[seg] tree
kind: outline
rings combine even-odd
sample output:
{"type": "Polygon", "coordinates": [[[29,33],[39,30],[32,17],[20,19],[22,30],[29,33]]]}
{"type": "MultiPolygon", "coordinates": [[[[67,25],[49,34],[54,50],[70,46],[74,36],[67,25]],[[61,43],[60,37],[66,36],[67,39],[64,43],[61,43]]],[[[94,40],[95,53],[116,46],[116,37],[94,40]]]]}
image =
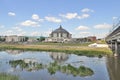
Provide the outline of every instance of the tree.
{"type": "Polygon", "coordinates": [[[45,37],[42,36],[39,38],[36,39],[41,42],[45,40],[45,37]]]}
{"type": "Polygon", "coordinates": [[[0,36],[0,41],[3,42],[5,41],[5,38],[1,38],[0,36]]]}
{"type": "Polygon", "coordinates": [[[25,41],[28,41],[29,38],[27,37],[25,37],[25,41]]]}

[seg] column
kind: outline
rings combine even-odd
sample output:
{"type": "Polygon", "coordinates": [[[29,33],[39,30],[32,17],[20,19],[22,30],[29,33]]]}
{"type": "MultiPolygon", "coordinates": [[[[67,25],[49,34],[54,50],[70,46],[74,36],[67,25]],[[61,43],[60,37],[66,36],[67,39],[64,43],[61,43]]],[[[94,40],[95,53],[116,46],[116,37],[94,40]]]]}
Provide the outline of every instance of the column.
{"type": "Polygon", "coordinates": [[[61,33],[59,33],[59,38],[61,38],[61,33]]]}
{"type": "Polygon", "coordinates": [[[119,42],[115,41],[115,51],[114,56],[118,56],[118,43],[119,42]]]}
{"type": "Polygon", "coordinates": [[[111,40],[110,46],[108,47],[110,47],[113,52],[114,50],[114,45],[112,41],[111,40]]]}

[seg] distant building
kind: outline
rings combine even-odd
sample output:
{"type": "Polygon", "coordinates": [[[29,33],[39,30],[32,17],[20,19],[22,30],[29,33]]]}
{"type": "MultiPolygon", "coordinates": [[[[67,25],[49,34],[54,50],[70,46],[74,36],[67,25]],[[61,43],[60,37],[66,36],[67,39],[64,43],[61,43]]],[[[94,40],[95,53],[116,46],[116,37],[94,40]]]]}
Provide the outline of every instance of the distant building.
{"type": "Polygon", "coordinates": [[[13,35],[11,36],[6,36],[5,41],[6,42],[22,42],[26,41],[26,37],[22,36],[13,35]]]}
{"type": "Polygon", "coordinates": [[[45,42],[65,42],[70,41],[72,37],[71,38],[72,34],[71,34],[66,30],[62,28],[62,26],[59,27],[59,28],[51,32],[51,33],[48,38],[45,39],[45,42]]]}
{"type": "Polygon", "coordinates": [[[96,41],[96,39],[97,41],[96,36],[91,36],[87,37],[87,38],[92,41],[96,41]]]}
{"type": "Polygon", "coordinates": [[[91,42],[91,40],[87,38],[72,38],[71,41],[73,43],[84,43],[91,42]]]}
{"type": "Polygon", "coordinates": [[[88,36],[90,37],[78,38],[72,38],[71,41],[73,43],[84,43],[96,41],[96,36],[88,36]]]}
{"type": "Polygon", "coordinates": [[[28,42],[32,42],[30,43],[34,42],[38,42],[37,38],[35,37],[29,37],[28,42]]]}

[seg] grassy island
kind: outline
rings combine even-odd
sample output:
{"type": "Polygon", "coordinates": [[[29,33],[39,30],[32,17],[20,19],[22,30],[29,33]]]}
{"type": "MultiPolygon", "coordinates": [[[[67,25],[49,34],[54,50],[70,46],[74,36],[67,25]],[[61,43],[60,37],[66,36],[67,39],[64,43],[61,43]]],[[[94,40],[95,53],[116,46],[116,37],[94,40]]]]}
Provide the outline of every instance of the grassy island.
{"type": "Polygon", "coordinates": [[[31,72],[32,71],[38,70],[36,71],[40,70],[45,69],[49,70],[47,71],[52,75],[57,73],[55,72],[59,72],[57,71],[68,74],[72,74],[74,76],[79,76],[83,77],[87,76],[91,76],[95,73],[94,72],[92,69],[85,66],[80,66],[77,68],[70,64],[65,65],[61,65],[57,62],[56,61],[48,64],[47,65],[42,63],[37,63],[33,62],[35,63],[28,62],[30,63],[25,63],[25,61],[23,60],[11,60],[13,61],[9,61],[9,63],[12,67],[17,68],[18,65],[19,67],[20,68],[31,72]]]}
{"type": "Polygon", "coordinates": [[[70,44],[66,43],[40,43],[36,44],[0,44],[0,48],[1,50],[4,49],[2,50],[7,49],[9,49],[18,50],[16,49],[20,50],[24,50],[39,51],[43,51],[58,52],[63,52],[71,54],[72,53],[79,55],[94,56],[108,55],[112,53],[110,49],[108,48],[104,48],[90,47],[86,46],[89,44],[74,44],[70,43],[72,44],[68,43],[70,44]]]}
{"type": "Polygon", "coordinates": [[[18,76],[5,73],[0,73],[0,80],[19,80],[19,77],[18,76]]]}

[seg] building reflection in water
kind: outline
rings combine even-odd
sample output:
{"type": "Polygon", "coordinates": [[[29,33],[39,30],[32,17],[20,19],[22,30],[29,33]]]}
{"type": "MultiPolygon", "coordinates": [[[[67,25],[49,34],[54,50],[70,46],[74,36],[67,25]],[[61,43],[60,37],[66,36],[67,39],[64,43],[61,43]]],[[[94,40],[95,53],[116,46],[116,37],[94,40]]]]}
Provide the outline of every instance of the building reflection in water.
{"type": "Polygon", "coordinates": [[[59,63],[63,63],[68,60],[69,56],[69,54],[57,52],[53,52],[49,53],[50,57],[55,61],[59,63]]]}
{"type": "Polygon", "coordinates": [[[23,50],[7,50],[5,51],[9,54],[16,55],[21,53],[25,51],[23,50]]]}
{"type": "Polygon", "coordinates": [[[107,57],[107,66],[109,74],[110,80],[120,80],[120,57],[107,57]]]}

